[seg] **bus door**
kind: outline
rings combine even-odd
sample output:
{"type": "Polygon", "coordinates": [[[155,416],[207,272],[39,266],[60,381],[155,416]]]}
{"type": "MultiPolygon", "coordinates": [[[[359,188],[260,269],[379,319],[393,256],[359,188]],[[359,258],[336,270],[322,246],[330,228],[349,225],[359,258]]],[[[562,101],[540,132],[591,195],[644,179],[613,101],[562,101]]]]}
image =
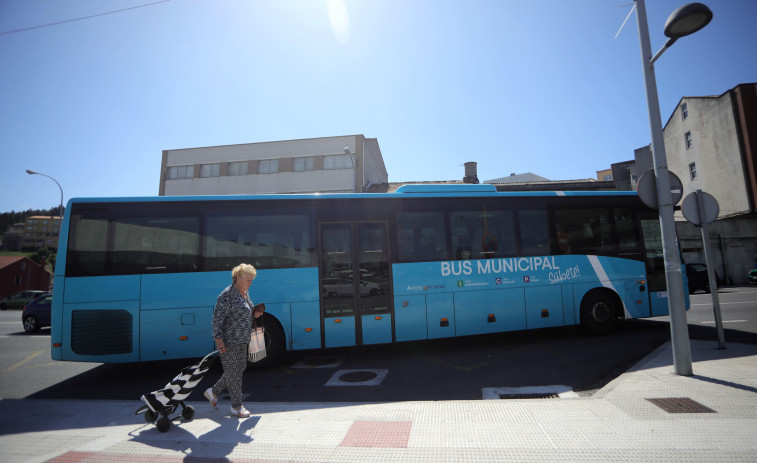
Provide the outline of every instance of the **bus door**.
{"type": "Polygon", "coordinates": [[[662,243],[661,230],[658,216],[650,214],[648,217],[644,215],[640,217],[640,223],[644,242],[645,252],[645,261],[647,277],[648,292],[650,299],[650,316],[668,315],[668,307],[666,278],[662,243]]]}
{"type": "Polygon", "coordinates": [[[349,346],[353,345],[387,343],[393,341],[392,298],[388,228],[387,222],[320,223],[320,252],[321,318],[324,347],[349,346]]]}

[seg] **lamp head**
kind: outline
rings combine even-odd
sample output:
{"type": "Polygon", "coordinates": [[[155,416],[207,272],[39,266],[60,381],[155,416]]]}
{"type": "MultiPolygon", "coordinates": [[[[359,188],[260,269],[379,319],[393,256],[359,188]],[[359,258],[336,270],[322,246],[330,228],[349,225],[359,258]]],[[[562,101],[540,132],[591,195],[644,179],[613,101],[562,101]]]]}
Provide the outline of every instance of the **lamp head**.
{"type": "Polygon", "coordinates": [[[668,37],[674,40],[691,34],[698,31],[703,28],[710,22],[713,17],[712,11],[705,5],[701,3],[691,3],[682,6],[675,10],[669,17],[666,22],[664,29],[664,34],[668,37]]]}
{"type": "Polygon", "coordinates": [[[26,172],[27,174],[32,175],[37,174],[37,172],[32,170],[27,169],[26,172]]]}

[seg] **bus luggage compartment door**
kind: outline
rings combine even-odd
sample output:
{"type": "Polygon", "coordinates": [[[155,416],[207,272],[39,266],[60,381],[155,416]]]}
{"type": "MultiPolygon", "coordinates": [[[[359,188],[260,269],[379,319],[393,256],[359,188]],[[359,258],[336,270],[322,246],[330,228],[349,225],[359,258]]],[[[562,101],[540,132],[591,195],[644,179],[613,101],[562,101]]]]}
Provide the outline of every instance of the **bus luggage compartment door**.
{"type": "Polygon", "coordinates": [[[395,327],[396,341],[422,340],[428,338],[426,299],[425,295],[403,295],[401,296],[396,296],[394,302],[396,323],[395,327]]]}
{"type": "Polygon", "coordinates": [[[523,288],[514,288],[512,289],[504,289],[477,291],[465,291],[455,293],[454,297],[456,328],[456,335],[469,335],[507,331],[522,330],[526,328],[526,314],[524,292],[523,288]]]}
{"type": "Polygon", "coordinates": [[[540,328],[561,326],[564,324],[562,286],[560,285],[555,285],[551,286],[537,286],[525,288],[526,311],[527,317],[527,329],[536,329],[540,328]]]}

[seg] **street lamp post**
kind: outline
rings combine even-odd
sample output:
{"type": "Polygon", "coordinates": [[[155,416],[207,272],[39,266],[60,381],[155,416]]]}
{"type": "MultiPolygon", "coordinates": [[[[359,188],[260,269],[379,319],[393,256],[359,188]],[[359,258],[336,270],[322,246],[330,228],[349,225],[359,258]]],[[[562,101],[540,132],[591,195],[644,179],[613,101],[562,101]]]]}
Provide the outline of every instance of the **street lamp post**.
{"type": "Polygon", "coordinates": [[[673,204],[663,136],[662,124],[654,68],[654,63],[664,51],[679,38],[693,33],[706,26],[712,18],[712,12],[704,5],[700,3],[687,4],[672,13],[666,22],[664,33],[669,39],[660,51],[652,57],[645,5],[644,0],[635,0],[639,35],[652,143],[653,158],[662,240],[664,262],[667,285],[671,335],[675,373],[684,376],[693,375],[681,271],[681,265],[676,236],[673,204]]]}
{"type": "Polygon", "coordinates": [[[59,217],[59,221],[58,240],[60,240],[60,231],[62,226],[63,214],[62,207],[63,197],[63,193],[62,188],[58,182],[52,177],[48,175],[31,170],[26,170],[26,173],[30,175],[41,175],[51,179],[56,183],[60,190],[60,194],[59,217]]]}

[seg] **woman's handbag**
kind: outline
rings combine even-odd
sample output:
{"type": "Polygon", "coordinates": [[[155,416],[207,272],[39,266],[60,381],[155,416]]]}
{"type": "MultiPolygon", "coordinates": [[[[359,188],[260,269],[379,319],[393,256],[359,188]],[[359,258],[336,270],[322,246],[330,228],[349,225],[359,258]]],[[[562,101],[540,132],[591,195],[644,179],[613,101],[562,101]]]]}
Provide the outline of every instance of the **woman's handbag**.
{"type": "Polygon", "coordinates": [[[257,362],[266,357],[264,329],[261,322],[261,326],[256,326],[255,318],[253,316],[253,327],[250,341],[248,347],[248,360],[251,362],[257,362]]]}

